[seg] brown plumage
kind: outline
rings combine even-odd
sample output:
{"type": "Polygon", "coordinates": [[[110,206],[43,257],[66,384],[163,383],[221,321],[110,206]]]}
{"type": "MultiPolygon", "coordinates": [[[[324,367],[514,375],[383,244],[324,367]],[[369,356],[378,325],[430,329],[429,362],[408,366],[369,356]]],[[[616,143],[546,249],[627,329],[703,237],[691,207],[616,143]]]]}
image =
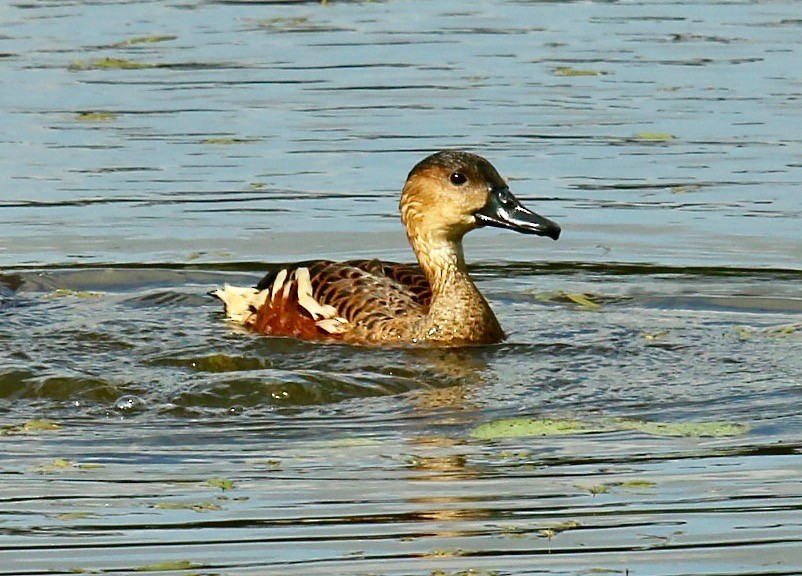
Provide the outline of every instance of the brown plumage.
{"type": "Polygon", "coordinates": [[[226,287],[213,293],[225,302],[227,317],[260,333],[312,340],[342,341],[363,344],[393,344],[426,343],[436,345],[492,344],[504,339],[504,334],[488,304],[468,275],[462,249],[462,237],[470,230],[487,225],[507,228],[520,232],[559,238],[560,228],[555,223],[532,212],[522,206],[490,163],[479,156],[459,151],[442,151],[426,158],[416,165],[409,174],[401,196],[400,208],[407,235],[418,260],[418,265],[387,263],[375,259],[340,262],[313,260],[280,267],[263,278],[255,288],[226,287]]]}

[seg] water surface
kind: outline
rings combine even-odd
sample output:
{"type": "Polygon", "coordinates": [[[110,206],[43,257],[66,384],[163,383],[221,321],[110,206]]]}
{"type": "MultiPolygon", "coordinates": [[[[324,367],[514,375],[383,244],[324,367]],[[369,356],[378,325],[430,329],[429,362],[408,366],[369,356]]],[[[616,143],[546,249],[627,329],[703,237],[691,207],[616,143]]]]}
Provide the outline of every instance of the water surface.
{"type": "Polygon", "coordinates": [[[0,97],[4,113],[0,164],[0,575],[93,573],[274,574],[509,574],[790,575],[802,572],[802,417],[800,413],[802,306],[800,79],[802,8],[794,2],[406,2],[10,2],[0,7],[0,97]],[[252,284],[275,263],[313,257],[411,259],[397,214],[398,192],[411,165],[441,147],[463,147],[490,157],[525,203],[564,226],[559,243],[490,229],[473,233],[465,244],[472,271],[510,337],[502,345],[452,350],[375,350],[257,337],[230,327],[207,292],[224,282],[252,284]],[[559,423],[564,431],[540,436],[487,437],[485,425],[512,418],[559,423]]]}

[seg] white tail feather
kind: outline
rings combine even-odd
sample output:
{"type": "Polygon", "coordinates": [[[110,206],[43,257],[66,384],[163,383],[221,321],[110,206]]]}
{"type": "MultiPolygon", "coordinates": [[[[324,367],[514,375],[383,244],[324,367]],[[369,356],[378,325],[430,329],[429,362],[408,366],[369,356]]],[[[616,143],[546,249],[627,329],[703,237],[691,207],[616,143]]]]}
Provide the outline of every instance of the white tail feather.
{"type": "Polygon", "coordinates": [[[211,293],[224,302],[227,317],[231,320],[244,325],[249,325],[255,323],[258,310],[268,301],[273,302],[279,294],[283,300],[290,296],[294,284],[296,289],[297,303],[308,312],[318,327],[330,334],[338,334],[347,331],[349,324],[346,319],[338,316],[336,308],[330,305],[322,305],[314,298],[309,271],[306,267],[300,267],[294,271],[292,278],[288,279],[288,273],[286,269],[280,270],[270,288],[261,291],[255,288],[226,285],[211,293]]]}
{"type": "Polygon", "coordinates": [[[249,287],[237,287],[226,284],[223,288],[212,292],[212,294],[222,300],[225,306],[225,311],[228,318],[233,321],[243,324],[250,324],[255,320],[256,312],[265,302],[269,295],[269,290],[259,290],[249,287]]]}
{"type": "Polygon", "coordinates": [[[275,298],[277,293],[282,287],[287,276],[287,270],[282,268],[277,274],[272,285],[271,292],[271,300],[275,298]]]}
{"type": "Polygon", "coordinates": [[[311,283],[309,272],[307,268],[301,267],[296,270],[295,275],[297,286],[298,304],[307,310],[314,320],[320,318],[327,319],[336,316],[336,310],[333,306],[327,305],[322,305],[314,298],[311,283]]]}
{"type": "Polygon", "coordinates": [[[346,332],[348,328],[348,322],[346,319],[339,317],[334,317],[316,321],[317,326],[329,334],[337,334],[346,332]]]}

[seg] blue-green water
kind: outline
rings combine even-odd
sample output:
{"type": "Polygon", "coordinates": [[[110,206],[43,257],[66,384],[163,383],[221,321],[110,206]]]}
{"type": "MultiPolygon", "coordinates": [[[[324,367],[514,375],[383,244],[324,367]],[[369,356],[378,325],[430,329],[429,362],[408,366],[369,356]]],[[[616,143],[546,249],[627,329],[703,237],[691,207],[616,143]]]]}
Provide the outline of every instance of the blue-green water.
{"type": "Polygon", "coordinates": [[[793,2],[364,2],[31,2],[1,4],[0,10],[0,575],[93,573],[438,575],[473,574],[789,575],[802,573],[802,359],[802,154],[801,5],[793,2]],[[429,152],[459,146],[489,157],[526,204],[563,225],[558,243],[494,230],[476,231],[465,242],[473,273],[510,337],[501,345],[449,351],[369,350],[260,337],[232,330],[206,292],[222,283],[254,283],[271,264],[313,257],[411,259],[397,213],[398,192],[410,167],[429,152]],[[553,420],[569,429],[557,434],[488,439],[479,427],[508,418],[553,420]],[[584,293],[597,307],[570,300],[584,293]]]}

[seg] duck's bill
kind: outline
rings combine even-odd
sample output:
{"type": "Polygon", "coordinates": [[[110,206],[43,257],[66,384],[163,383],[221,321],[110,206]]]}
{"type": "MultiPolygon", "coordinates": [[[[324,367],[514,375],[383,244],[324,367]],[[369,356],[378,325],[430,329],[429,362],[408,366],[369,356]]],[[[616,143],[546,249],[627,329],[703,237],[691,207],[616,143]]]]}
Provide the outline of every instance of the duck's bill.
{"type": "Polygon", "coordinates": [[[510,229],[521,233],[532,234],[549,237],[555,240],[559,238],[561,230],[560,226],[554,222],[524,207],[510,191],[507,187],[499,187],[491,190],[486,205],[473,215],[480,226],[492,226],[510,229]]]}

